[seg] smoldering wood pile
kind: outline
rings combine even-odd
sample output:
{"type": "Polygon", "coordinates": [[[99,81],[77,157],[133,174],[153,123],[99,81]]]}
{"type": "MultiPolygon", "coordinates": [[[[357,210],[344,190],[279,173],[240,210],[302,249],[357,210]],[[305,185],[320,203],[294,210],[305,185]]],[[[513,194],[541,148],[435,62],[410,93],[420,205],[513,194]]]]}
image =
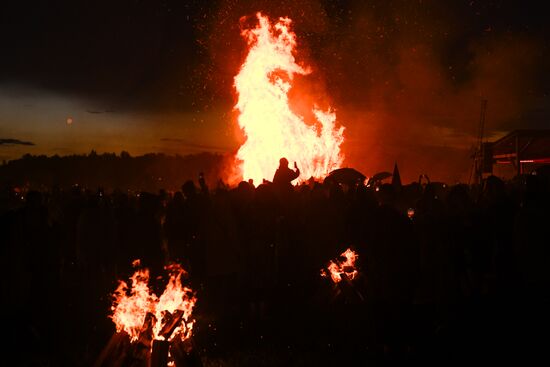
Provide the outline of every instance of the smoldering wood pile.
{"type": "Polygon", "coordinates": [[[159,334],[165,340],[153,340],[153,329],[156,319],[154,315],[150,313],[147,314],[137,340],[132,342],[130,336],[125,332],[118,332],[113,335],[95,362],[94,367],[166,367],[170,359],[173,361],[176,367],[202,367],[203,365],[192,338],[189,338],[183,341],[178,338],[168,341],[177,327],[181,323],[183,316],[183,311],[178,310],[173,313],[167,312],[163,315],[163,327],[159,334]]]}
{"type": "Polygon", "coordinates": [[[365,299],[359,287],[350,279],[349,279],[345,273],[342,273],[341,276],[342,280],[340,282],[332,284],[331,300],[330,303],[334,303],[337,299],[347,304],[355,304],[364,303],[365,299]]]}

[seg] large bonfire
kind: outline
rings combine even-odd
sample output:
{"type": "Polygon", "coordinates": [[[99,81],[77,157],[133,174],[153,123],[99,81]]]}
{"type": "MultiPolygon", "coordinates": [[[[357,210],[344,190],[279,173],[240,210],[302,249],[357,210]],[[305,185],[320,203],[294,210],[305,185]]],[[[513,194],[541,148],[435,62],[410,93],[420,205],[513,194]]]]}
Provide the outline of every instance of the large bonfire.
{"type": "Polygon", "coordinates": [[[249,49],[247,56],[233,82],[238,94],[238,101],[235,107],[239,112],[238,122],[247,139],[236,154],[243,180],[253,179],[257,183],[264,179],[271,180],[281,157],[286,157],[289,162],[297,162],[301,172],[299,180],[303,181],[311,177],[322,178],[334,169],[339,168],[344,160],[339,147],[343,141],[343,127],[336,127],[336,113],[331,109],[324,111],[312,105],[312,110],[316,120],[311,124],[306,123],[303,117],[296,114],[289,107],[289,94],[295,74],[304,75],[311,73],[310,67],[298,65],[295,59],[296,35],[290,30],[291,20],[287,18],[281,18],[275,23],[271,25],[269,18],[258,12],[257,17],[259,22],[255,28],[242,30],[242,34],[247,40],[249,49]]]}

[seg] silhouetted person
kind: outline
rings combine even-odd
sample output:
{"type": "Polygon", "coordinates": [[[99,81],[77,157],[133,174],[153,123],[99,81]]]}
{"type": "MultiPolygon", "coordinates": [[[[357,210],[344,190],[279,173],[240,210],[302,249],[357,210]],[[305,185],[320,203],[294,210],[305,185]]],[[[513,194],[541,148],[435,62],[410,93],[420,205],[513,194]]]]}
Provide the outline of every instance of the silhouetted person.
{"type": "Polygon", "coordinates": [[[185,258],[185,249],[187,238],[187,220],[185,208],[185,200],[182,192],[179,191],[174,194],[172,201],[168,204],[166,212],[166,219],[164,225],[164,231],[168,244],[170,258],[177,261],[185,258]]]}
{"type": "Polygon", "coordinates": [[[199,184],[201,189],[201,193],[205,195],[207,195],[209,194],[209,190],[204,177],[204,173],[200,171],[199,176],[199,184]]]}
{"type": "Polygon", "coordinates": [[[292,181],[299,177],[300,171],[297,166],[295,161],[294,166],[295,170],[290,169],[288,166],[289,161],[285,158],[281,158],[279,168],[277,169],[273,179],[273,184],[280,186],[286,186],[291,185],[292,181]]]}
{"type": "Polygon", "coordinates": [[[139,198],[136,222],[137,224],[135,229],[137,233],[135,245],[138,249],[137,253],[139,253],[141,262],[145,266],[150,268],[153,274],[160,274],[164,264],[164,256],[162,248],[161,227],[159,218],[160,204],[160,198],[156,195],[145,192],[141,192],[139,198]]]}
{"type": "Polygon", "coordinates": [[[179,260],[188,261],[188,265],[191,276],[199,278],[203,277],[205,266],[205,247],[203,241],[203,225],[208,205],[207,194],[204,190],[198,191],[193,181],[189,180],[182,185],[182,191],[185,198],[183,209],[184,221],[185,224],[183,228],[185,243],[185,248],[183,251],[184,258],[179,260]]]}

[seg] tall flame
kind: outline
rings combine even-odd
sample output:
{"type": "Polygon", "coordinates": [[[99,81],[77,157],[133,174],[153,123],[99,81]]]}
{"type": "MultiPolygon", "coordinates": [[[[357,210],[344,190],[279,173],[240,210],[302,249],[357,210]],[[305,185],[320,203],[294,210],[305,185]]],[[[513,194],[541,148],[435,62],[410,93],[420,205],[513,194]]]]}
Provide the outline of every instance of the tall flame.
{"type": "Polygon", "coordinates": [[[331,261],[329,263],[326,270],[324,269],[321,270],[321,276],[326,277],[330,276],[334,283],[339,283],[342,279],[344,275],[348,280],[353,280],[358,274],[355,264],[358,256],[354,251],[348,248],[340,255],[341,260],[331,261]]]}
{"type": "Polygon", "coordinates": [[[112,313],[111,318],[115,324],[117,332],[125,331],[130,337],[132,342],[137,341],[141,334],[147,331],[147,315],[153,316],[154,324],[152,330],[152,339],[164,340],[166,328],[170,327],[169,323],[175,319],[167,317],[178,314],[182,317],[170,330],[169,341],[177,337],[184,341],[191,336],[194,321],[191,316],[196,300],[194,293],[191,289],[182,285],[181,278],[185,273],[182,267],[177,264],[171,265],[166,267],[170,275],[167,286],[161,296],[157,297],[149,288],[149,269],[141,269],[139,259],[132,264],[137,268],[131,279],[131,286],[130,290],[127,283],[119,280],[119,285],[113,295],[112,313]]]}
{"type": "Polygon", "coordinates": [[[190,288],[182,286],[181,277],[185,272],[179,264],[172,264],[166,268],[170,274],[169,281],[163,293],[158,300],[156,305],[155,314],[157,322],[154,327],[153,332],[155,339],[165,339],[160,333],[162,329],[165,325],[163,317],[166,312],[173,314],[177,311],[183,311],[182,322],[176,327],[172,333],[173,336],[179,335],[184,340],[191,336],[192,328],[195,321],[190,318],[196,301],[193,291],[190,288]]]}
{"type": "Polygon", "coordinates": [[[239,112],[238,122],[246,136],[246,140],[237,153],[237,158],[241,165],[243,179],[252,179],[256,182],[260,182],[264,179],[271,180],[274,175],[279,159],[285,157],[290,162],[297,162],[301,172],[299,180],[303,181],[313,177],[324,177],[331,171],[339,167],[343,160],[339,147],[343,141],[343,127],[336,128],[336,115],[333,110],[323,111],[314,106],[312,110],[317,120],[315,125],[306,124],[303,117],[297,115],[290,109],[288,95],[295,74],[306,75],[312,71],[308,68],[297,64],[294,55],[296,44],[296,35],[290,30],[291,20],[287,18],[280,18],[273,26],[267,16],[257,13],[258,25],[253,29],[243,29],[242,34],[247,40],[249,47],[247,56],[234,80],[234,85],[238,94],[238,101],[235,107],[239,112]]]}
{"type": "MultiPolygon", "coordinates": [[[[156,296],[150,293],[148,284],[149,278],[149,273],[148,269],[137,269],[131,277],[131,288],[129,291],[127,283],[123,281],[119,281],[119,285],[113,295],[114,301],[111,309],[114,313],[110,316],[116,326],[117,332],[126,331],[129,335],[132,341],[137,341],[144,324],[146,316],[148,312],[154,312],[156,300],[156,296]]],[[[139,260],[134,262],[134,266],[139,266],[139,260]]]]}

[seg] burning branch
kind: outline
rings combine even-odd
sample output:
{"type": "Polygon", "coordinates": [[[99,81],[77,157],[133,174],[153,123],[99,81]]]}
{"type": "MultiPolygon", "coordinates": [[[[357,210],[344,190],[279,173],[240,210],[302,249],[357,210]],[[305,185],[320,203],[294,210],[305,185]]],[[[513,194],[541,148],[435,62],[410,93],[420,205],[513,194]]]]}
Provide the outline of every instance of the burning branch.
{"type": "MultiPolygon", "coordinates": [[[[170,274],[167,286],[159,298],[148,287],[149,275],[149,270],[141,267],[138,259],[133,265],[137,268],[131,278],[131,288],[125,281],[120,281],[118,286],[113,295],[112,313],[111,318],[115,324],[118,334],[123,333],[128,335],[131,345],[124,354],[124,360],[145,361],[150,360],[151,365],[167,365],[163,362],[168,360],[168,352],[172,342],[176,339],[183,343],[191,338],[194,320],[191,316],[196,300],[195,294],[190,288],[183,286],[181,278],[186,273],[179,264],[174,264],[164,267],[170,274]]],[[[131,364],[141,364],[131,362],[131,364]]]]}
{"type": "Polygon", "coordinates": [[[335,261],[330,260],[327,268],[321,270],[321,276],[326,277],[330,276],[330,277],[334,283],[338,283],[343,280],[351,280],[355,279],[358,274],[355,264],[358,257],[358,255],[348,247],[335,261]]]}
{"type": "Polygon", "coordinates": [[[355,264],[358,256],[354,251],[348,248],[337,259],[329,261],[328,265],[326,269],[321,269],[321,276],[326,278],[330,277],[338,294],[344,293],[346,299],[357,298],[362,302],[364,298],[362,294],[355,286],[352,281],[360,276],[355,264]]]}

